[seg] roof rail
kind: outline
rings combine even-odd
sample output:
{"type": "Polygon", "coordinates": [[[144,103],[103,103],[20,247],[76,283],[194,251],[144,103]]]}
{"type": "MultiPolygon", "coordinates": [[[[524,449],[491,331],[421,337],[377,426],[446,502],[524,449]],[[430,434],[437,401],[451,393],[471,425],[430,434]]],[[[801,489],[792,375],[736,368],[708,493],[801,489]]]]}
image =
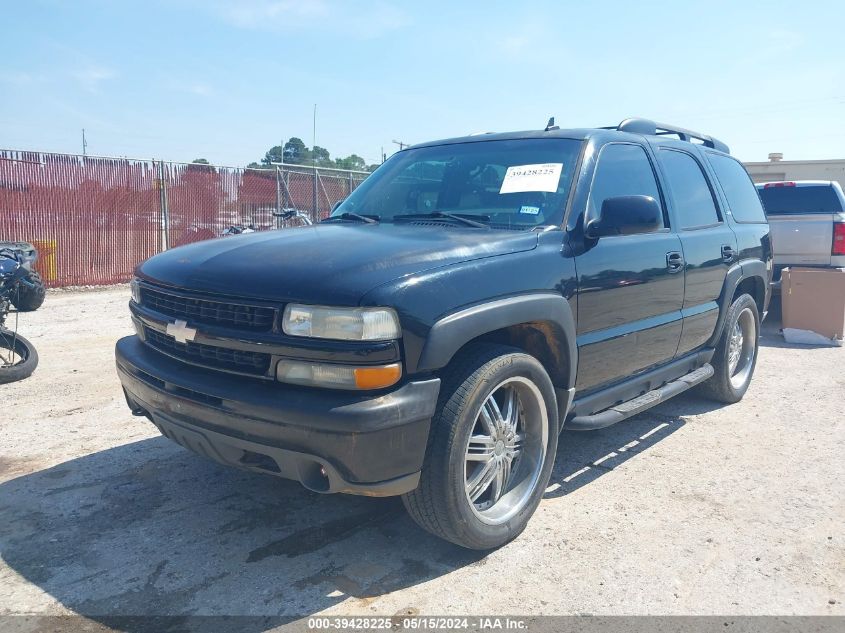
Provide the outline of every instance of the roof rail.
{"type": "Polygon", "coordinates": [[[681,140],[691,142],[693,138],[700,141],[704,146],[727,153],[731,153],[728,146],[714,137],[669,124],[658,123],[648,119],[640,118],[627,118],[617,126],[607,128],[636,134],[661,136],[666,135],[677,135],[681,140]]]}

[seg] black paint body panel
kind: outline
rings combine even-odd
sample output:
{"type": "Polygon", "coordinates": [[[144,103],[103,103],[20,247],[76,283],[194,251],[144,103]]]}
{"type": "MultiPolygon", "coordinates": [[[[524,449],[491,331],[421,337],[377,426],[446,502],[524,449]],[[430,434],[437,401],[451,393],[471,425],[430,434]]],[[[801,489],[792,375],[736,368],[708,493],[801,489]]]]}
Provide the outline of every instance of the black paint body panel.
{"type": "MultiPolygon", "coordinates": [[[[575,170],[561,225],[537,231],[489,229],[455,225],[372,224],[336,223],[238,236],[188,245],[157,255],[138,267],[137,276],[145,283],[216,297],[242,298],[273,306],[280,313],[289,302],[335,306],[388,306],[397,312],[402,328],[401,340],[370,345],[292,339],[277,327],[259,337],[242,334],[236,346],[262,346],[274,356],[338,363],[374,363],[397,359],[403,363],[403,379],[384,398],[432,378],[469,342],[526,324],[541,334],[549,353],[543,355],[558,390],[564,390],[582,412],[593,413],[660,381],[668,381],[708,360],[723,326],[725,314],[739,285],[755,295],[762,314],[768,306],[772,256],[768,224],[737,224],[726,210],[725,195],[706,157],[709,150],[686,142],[609,130],[556,130],[503,135],[508,138],[553,136],[582,140],[582,153],[575,170]],[[600,149],[609,142],[640,145],[653,165],[668,226],[656,233],[588,239],[584,230],[584,215],[600,149]],[[690,231],[679,230],[678,214],[656,157],[661,145],[690,152],[702,166],[722,216],[720,223],[690,231]],[[680,253],[683,265],[672,270],[666,256],[680,253]],[[730,261],[722,256],[725,245],[733,252],[730,261]]],[[[143,353],[144,371],[154,375],[180,371],[175,361],[149,351],[143,353]]],[[[336,392],[314,390],[327,398],[320,420],[334,416],[336,392]]],[[[352,480],[377,476],[342,464],[337,467],[352,480]]],[[[434,142],[428,145],[477,142],[504,137],[493,135],[434,142]]],[[[428,422],[415,419],[412,435],[424,445],[428,422]]],[[[355,416],[347,420],[350,432],[364,431],[370,422],[355,416]]],[[[244,410],[259,405],[249,388],[240,395],[244,410]]],[[[120,349],[138,356],[141,344],[122,342],[120,349]]],[[[227,338],[224,331],[203,331],[204,340],[227,338]]],[[[262,389],[288,389],[272,383],[272,366],[262,389]]],[[[182,365],[183,373],[206,377],[204,370],[182,365]]],[[[385,476],[402,474],[393,457],[385,476]]],[[[157,318],[133,307],[136,318],[157,318]]],[[[307,425],[305,409],[296,415],[307,425]]]]}

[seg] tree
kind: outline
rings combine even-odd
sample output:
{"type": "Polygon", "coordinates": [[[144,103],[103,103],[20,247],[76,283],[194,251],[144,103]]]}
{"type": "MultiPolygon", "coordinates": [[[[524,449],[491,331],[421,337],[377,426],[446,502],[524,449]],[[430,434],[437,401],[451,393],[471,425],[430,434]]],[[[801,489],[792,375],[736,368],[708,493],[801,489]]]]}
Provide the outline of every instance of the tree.
{"type": "Polygon", "coordinates": [[[310,153],[311,162],[321,166],[329,166],[333,165],[330,155],[328,150],[319,146],[314,146],[310,153]]]}
{"type": "Polygon", "coordinates": [[[303,141],[299,138],[295,137],[291,137],[284,145],[284,162],[298,164],[303,164],[310,158],[308,150],[303,141]]]}
{"type": "Polygon", "coordinates": [[[193,164],[201,164],[208,165],[210,164],[208,160],[204,158],[197,158],[192,161],[193,164]]]}
{"type": "MultiPolygon", "coordinates": [[[[368,165],[362,157],[354,153],[344,158],[332,159],[329,150],[319,146],[307,147],[299,137],[292,137],[282,146],[274,146],[269,149],[259,163],[252,162],[247,167],[252,168],[270,168],[275,163],[282,163],[294,165],[313,165],[350,170],[365,170],[372,171],[377,165],[368,165]]],[[[196,162],[205,159],[197,159],[196,162]]]]}
{"type": "Polygon", "coordinates": [[[261,159],[261,163],[268,166],[273,163],[283,162],[283,148],[280,146],[274,146],[266,152],[264,158],[261,159]]]}
{"type": "Polygon", "coordinates": [[[352,154],[345,158],[339,158],[335,159],[335,165],[338,169],[357,170],[364,170],[367,168],[366,161],[361,157],[355,154],[352,154]]]}

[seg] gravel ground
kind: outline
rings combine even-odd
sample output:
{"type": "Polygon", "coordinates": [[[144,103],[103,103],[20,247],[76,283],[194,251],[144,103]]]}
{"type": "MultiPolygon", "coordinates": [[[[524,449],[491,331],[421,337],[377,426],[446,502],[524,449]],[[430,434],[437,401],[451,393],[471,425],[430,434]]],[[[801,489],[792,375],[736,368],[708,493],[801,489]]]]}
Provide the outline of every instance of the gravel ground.
{"type": "Polygon", "coordinates": [[[127,287],[95,292],[51,292],[41,310],[20,316],[20,331],[38,347],[41,363],[32,378],[0,388],[0,614],[84,614],[94,619],[110,615],[241,614],[263,615],[372,614],[842,614],[845,597],[845,414],[845,349],[788,347],[777,332],[777,314],[765,327],[757,373],[744,401],[725,407],[686,394],[614,427],[591,433],[563,433],[548,494],[525,533],[514,542],[490,554],[465,551],[424,534],[406,517],[398,500],[316,495],[284,480],[224,468],[188,452],[157,434],[152,424],[128,414],[113,367],[113,342],[130,331],[127,287]]]}

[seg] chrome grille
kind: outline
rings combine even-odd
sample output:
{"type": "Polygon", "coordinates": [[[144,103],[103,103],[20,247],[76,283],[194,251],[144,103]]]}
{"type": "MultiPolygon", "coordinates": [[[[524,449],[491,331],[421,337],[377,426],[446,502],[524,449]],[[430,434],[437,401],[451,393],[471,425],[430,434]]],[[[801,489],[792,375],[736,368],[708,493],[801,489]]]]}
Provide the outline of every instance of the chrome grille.
{"type": "Polygon", "coordinates": [[[165,315],[184,320],[192,325],[205,324],[259,332],[267,332],[272,331],[276,312],[276,308],[246,305],[222,299],[218,300],[196,298],[154,288],[141,286],[141,301],[143,306],[165,315]]]}
{"type": "Polygon", "coordinates": [[[192,342],[180,343],[170,336],[148,327],[145,327],[145,341],[151,347],[181,360],[203,366],[211,369],[258,375],[264,375],[268,372],[271,360],[271,355],[265,353],[235,350],[192,342]]]}

